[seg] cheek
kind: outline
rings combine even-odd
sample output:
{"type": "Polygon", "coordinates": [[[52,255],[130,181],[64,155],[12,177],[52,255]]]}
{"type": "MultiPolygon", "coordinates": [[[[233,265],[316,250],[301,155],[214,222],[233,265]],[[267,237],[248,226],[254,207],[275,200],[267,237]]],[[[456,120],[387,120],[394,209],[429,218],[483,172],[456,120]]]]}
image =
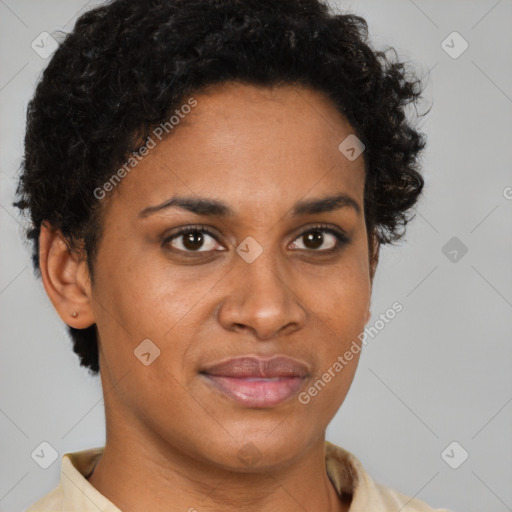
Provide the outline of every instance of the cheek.
{"type": "Polygon", "coordinates": [[[368,267],[355,261],[352,263],[337,267],[319,279],[310,279],[306,278],[303,282],[303,290],[302,295],[305,303],[315,316],[324,322],[331,335],[339,339],[345,339],[353,335],[355,331],[364,327],[371,296],[371,285],[368,274],[368,267]]]}
{"type": "Polygon", "coordinates": [[[315,369],[310,384],[298,398],[308,413],[316,417],[325,429],[328,424],[345,399],[355,375],[361,351],[360,335],[364,330],[370,297],[369,279],[356,265],[342,270],[322,286],[318,287],[321,291],[308,294],[308,305],[313,312],[313,321],[315,336],[315,369]]]}
{"type": "Polygon", "coordinates": [[[360,356],[361,346],[360,335],[364,330],[367,312],[369,307],[371,290],[369,278],[365,271],[365,266],[355,260],[351,264],[338,268],[336,272],[332,272],[330,278],[317,283],[313,288],[307,280],[307,293],[305,288],[303,293],[306,298],[306,303],[312,314],[312,326],[315,333],[315,353],[316,357],[315,374],[316,387],[304,399],[316,403],[311,407],[321,409],[334,414],[343,401],[352,382],[360,356]]]}
{"type": "Polygon", "coordinates": [[[135,371],[131,377],[138,381],[140,389],[154,389],[153,384],[165,382],[172,388],[176,384],[175,379],[182,381],[194,370],[196,361],[191,359],[190,351],[200,331],[207,323],[212,308],[216,302],[216,286],[221,280],[226,271],[208,272],[206,267],[188,267],[180,269],[175,266],[140,259],[138,263],[126,261],[105,273],[105,285],[99,290],[100,300],[105,304],[110,304],[109,311],[99,305],[97,324],[101,339],[108,340],[103,347],[104,359],[116,381],[128,371],[135,371]],[[148,352],[159,355],[147,368],[134,356],[148,352]]]}

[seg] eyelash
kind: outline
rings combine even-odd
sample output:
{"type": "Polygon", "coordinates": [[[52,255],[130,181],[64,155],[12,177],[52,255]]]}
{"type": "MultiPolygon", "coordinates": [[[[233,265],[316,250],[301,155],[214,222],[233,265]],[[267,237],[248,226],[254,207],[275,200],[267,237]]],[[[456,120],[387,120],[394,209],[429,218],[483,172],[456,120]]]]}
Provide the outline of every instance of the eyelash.
{"type": "MultiPolygon", "coordinates": [[[[342,232],[323,224],[318,224],[310,227],[300,233],[293,241],[298,239],[308,233],[316,231],[332,234],[338,240],[335,246],[329,249],[324,250],[306,249],[301,249],[309,252],[318,253],[322,255],[330,255],[339,251],[350,242],[350,239],[342,232]]],[[[191,225],[180,228],[170,236],[166,237],[162,242],[163,247],[179,236],[193,232],[205,233],[212,237],[219,244],[216,234],[206,226],[200,225],[191,225]]],[[[180,249],[172,249],[172,250],[191,255],[204,253],[209,251],[184,251],[180,249]]]]}

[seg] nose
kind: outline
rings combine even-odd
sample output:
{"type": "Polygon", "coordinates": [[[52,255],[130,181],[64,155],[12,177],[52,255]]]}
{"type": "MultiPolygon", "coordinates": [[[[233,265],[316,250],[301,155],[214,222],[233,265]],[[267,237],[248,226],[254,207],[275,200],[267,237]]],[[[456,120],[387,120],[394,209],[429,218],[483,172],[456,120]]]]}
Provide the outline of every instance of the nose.
{"type": "Polygon", "coordinates": [[[238,256],[235,262],[236,268],[228,273],[224,298],[218,309],[218,320],[224,328],[230,331],[249,332],[256,338],[260,340],[272,339],[278,335],[289,334],[304,327],[307,317],[307,312],[299,295],[298,290],[294,290],[292,273],[284,268],[285,264],[281,262],[276,262],[277,258],[264,251],[253,263],[248,263],[238,256]]]}

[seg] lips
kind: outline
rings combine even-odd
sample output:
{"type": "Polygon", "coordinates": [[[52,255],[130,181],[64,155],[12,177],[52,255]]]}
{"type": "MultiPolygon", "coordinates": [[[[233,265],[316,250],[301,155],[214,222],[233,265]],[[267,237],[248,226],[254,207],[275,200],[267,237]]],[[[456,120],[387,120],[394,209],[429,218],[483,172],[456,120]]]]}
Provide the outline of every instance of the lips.
{"type": "Polygon", "coordinates": [[[308,369],[306,365],[288,357],[281,356],[277,356],[270,359],[266,359],[257,357],[244,357],[231,359],[209,367],[201,372],[210,375],[237,378],[267,378],[290,377],[305,377],[308,373],[308,369]]]}
{"type": "Polygon", "coordinates": [[[304,364],[288,357],[278,356],[268,359],[250,356],[232,359],[210,366],[200,372],[215,389],[243,406],[261,408],[277,406],[295,395],[309,374],[308,367],[304,364]]]}

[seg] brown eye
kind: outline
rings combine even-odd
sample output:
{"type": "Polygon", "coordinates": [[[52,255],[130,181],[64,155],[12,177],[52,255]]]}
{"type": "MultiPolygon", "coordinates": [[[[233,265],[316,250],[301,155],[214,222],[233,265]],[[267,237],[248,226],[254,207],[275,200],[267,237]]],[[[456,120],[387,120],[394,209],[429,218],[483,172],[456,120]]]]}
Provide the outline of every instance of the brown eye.
{"type": "Polygon", "coordinates": [[[315,227],[303,232],[292,244],[292,248],[307,250],[324,254],[329,254],[337,251],[344,245],[348,243],[348,238],[342,233],[327,227],[315,227]]]}
{"type": "Polygon", "coordinates": [[[183,228],[183,229],[166,238],[163,242],[163,245],[169,245],[173,250],[185,252],[206,252],[213,251],[218,247],[222,247],[208,230],[200,228],[183,228]]]}
{"type": "Polygon", "coordinates": [[[317,249],[321,247],[324,242],[324,236],[321,231],[315,230],[303,235],[302,236],[305,246],[310,249],[317,249]]]}

